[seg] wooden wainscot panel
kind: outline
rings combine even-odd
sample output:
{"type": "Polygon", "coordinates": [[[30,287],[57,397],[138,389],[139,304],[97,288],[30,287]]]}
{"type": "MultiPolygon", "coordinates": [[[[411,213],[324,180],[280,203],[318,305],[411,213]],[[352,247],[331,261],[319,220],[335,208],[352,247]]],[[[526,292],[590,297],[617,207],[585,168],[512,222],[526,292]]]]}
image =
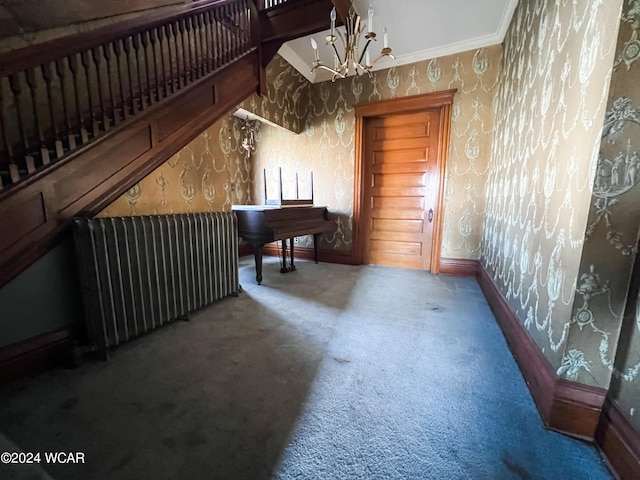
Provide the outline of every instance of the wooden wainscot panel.
{"type": "Polygon", "coordinates": [[[440,263],[440,267],[439,274],[458,276],[468,276],[475,277],[478,272],[479,264],[478,260],[468,259],[441,258],[440,263]]]}
{"type": "Polygon", "coordinates": [[[258,77],[256,57],[250,56],[237,62],[232,67],[225,70],[220,76],[215,79],[215,93],[216,101],[223,101],[226,97],[233,96],[238,88],[238,83],[250,82],[257,81],[258,77]]]}
{"type": "Polygon", "coordinates": [[[214,103],[214,93],[211,81],[207,81],[177,99],[177,101],[172,102],[172,108],[157,120],[157,137],[159,141],[163,140],[176,130],[211,107],[214,103]]]}
{"type": "Polygon", "coordinates": [[[0,236],[0,253],[46,222],[46,218],[43,195],[42,192],[36,192],[24,200],[21,198],[17,201],[7,200],[0,211],[0,217],[2,220],[2,233],[0,236]]]}
{"type": "Polygon", "coordinates": [[[87,153],[55,172],[56,181],[52,186],[53,201],[57,212],[61,212],[84,195],[146,152],[151,149],[151,134],[149,125],[145,125],[133,131],[123,131],[110,138],[108,142],[104,142],[92,152],[87,153]]]}
{"type": "Polygon", "coordinates": [[[0,386],[17,379],[42,372],[53,365],[62,363],[68,360],[72,339],[77,337],[76,328],[72,327],[42,334],[11,345],[0,347],[0,386]]]}
{"type": "Polygon", "coordinates": [[[640,471],[640,433],[620,410],[616,404],[607,398],[596,434],[596,445],[611,467],[621,480],[636,480],[640,471]]]}
{"type": "Polygon", "coordinates": [[[554,389],[553,403],[549,413],[548,427],[553,430],[586,440],[593,440],[595,435],[607,391],[603,389],[562,379],[556,377],[554,389]]]}

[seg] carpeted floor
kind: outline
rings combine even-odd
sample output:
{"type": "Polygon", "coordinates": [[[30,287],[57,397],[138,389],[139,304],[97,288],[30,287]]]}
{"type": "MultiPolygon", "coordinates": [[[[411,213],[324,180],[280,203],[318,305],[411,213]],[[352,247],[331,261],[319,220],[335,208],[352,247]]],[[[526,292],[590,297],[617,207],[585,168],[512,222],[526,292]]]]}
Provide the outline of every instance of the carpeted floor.
{"type": "Polygon", "coordinates": [[[266,259],[263,286],[256,286],[251,257],[241,260],[241,281],[245,291],[239,298],[228,298],[194,314],[190,322],[178,322],[115,350],[109,363],[89,359],[77,370],[56,370],[0,388],[0,448],[37,452],[83,452],[86,463],[61,465],[42,463],[34,468],[0,468],[0,478],[39,478],[38,466],[55,480],[192,479],[611,479],[593,447],[544,429],[523,380],[475,280],[431,275],[424,272],[366,266],[360,267],[299,262],[296,273],[278,274],[278,259],[266,259]]]}

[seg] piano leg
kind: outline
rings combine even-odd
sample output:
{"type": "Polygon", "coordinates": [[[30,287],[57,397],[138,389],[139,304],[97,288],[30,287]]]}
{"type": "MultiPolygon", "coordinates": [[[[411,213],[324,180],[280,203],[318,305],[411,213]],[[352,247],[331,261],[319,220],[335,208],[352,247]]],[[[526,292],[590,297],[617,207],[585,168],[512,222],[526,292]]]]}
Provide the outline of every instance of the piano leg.
{"type": "Polygon", "coordinates": [[[314,258],[316,265],[318,262],[318,244],[319,234],[315,234],[313,235],[314,245],[314,258]]]}
{"type": "Polygon", "coordinates": [[[263,249],[263,245],[252,244],[253,249],[254,253],[255,264],[256,274],[256,280],[259,286],[261,285],[262,279],[262,269],[263,249]]]}
{"type": "Polygon", "coordinates": [[[292,271],[296,269],[294,262],[294,238],[290,238],[290,269],[288,270],[292,271]]]}
{"type": "Polygon", "coordinates": [[[281,241],[282,247],[282,258],[281,269],[281,273],[286,273],[290,270],[287,266],[287,254],[286,239],[282,239],[281,241]]]}

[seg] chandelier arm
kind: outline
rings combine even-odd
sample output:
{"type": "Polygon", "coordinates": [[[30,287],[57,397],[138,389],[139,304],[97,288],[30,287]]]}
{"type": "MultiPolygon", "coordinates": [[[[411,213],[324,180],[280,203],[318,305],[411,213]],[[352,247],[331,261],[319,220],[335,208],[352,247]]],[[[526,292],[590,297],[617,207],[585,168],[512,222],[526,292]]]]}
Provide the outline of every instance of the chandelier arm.
{"type": "Polygon", "coordinates": [[[395,59],[396,57],[392,54],[390,52],[388,53],[381,53],[371,64],[372,67],[380,60],[385,57],[390,57],[391,59],[395,59]]]}
{"type": "Polygon", "coordinates": [[[346,75],[345,75],[338,71],[323,64],[317,64],[316,66],[315,64],[311,71],[313,72],[317,69],[323,69],[328,71],[341,78],[346,78],[346,75]]]}
{"type": "Polygon", "coordinates": [[[342,60],[338,51],[335,45],[335,43],[331,43],[331,45],[337,57],[340,64],[343,64],[343,60],[342,60]]]}
{"type": "MultiPolygon", "coordinates": [[[[344,35],[340,30],[336,29],[336,32],[342,43],[342,45],[346,52],[347,47],[348,37],[348,35],[347,35],[346,39],[344,35]]],[[[335,40],[334,42],[330,42],[334,47],[335,49],[335,40]]]]}
{"type": "Polygon", "coordinates": [[[359,64],[362,64],[362,61],[365,56],[365,54],[372,40],[373,39],[368,39],[366,43],[364,48],[363,48],[362,52],[358,61],[359,64]]]}
{"type": "Polygon", "coordinates": [[[359,37],[362,32],[360,30],[360,23],[361,19],[359,15],[356,16],[355,24],[353,32],[353,36],[355,40],[357,38],[359,41],[359,37]]]}

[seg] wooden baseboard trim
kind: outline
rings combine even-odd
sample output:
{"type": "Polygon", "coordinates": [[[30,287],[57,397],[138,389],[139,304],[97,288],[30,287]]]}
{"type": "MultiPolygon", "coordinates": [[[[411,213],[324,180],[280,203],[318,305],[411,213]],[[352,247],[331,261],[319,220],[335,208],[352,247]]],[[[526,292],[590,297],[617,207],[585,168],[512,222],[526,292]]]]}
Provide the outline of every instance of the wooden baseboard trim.
{"type": "Polygon", "coordinates": [[[240,243],[238,247],[238,256],[241,257],[252,255],[253,255],[253,250],[250,244],[248,243],[240,243]]]}
{"type": "Polygon", "coordinates": [[[527,384],[542,419],[547,428],[584,440],[590,441],[594,439],[607,390],[559,378],[551,366],[507,303],[484,268],[479,264],[477,279],[503,333],[514,358],[527,384]]]}
{"type": "Polygon", "coordinates": [[[69,351],[72,341],[75,337],[75,331],[69,327],[33,337],[17,343],[0,348],[0,385],[28,376],[37,374],[62,361],[69,351]]]}
{"type": "Polygon", "coordinates": [[[440,260],[440,267],[439,272],[440,274],[457,276],[470,276],[474,277],[477,276],[479,264],[478,260],[470,259],[442,258],[440,260]]]}
{"type": "MultiPolygon", "coordinates": [[[[356,265],[351,251],[346,251],[330,249],[319,249],[318,256],[318,262],[352,265],[356,265]]],[[[314,249],[311,247],[302,247],[294,246],[294,259],[314,260],[314,249]]],[[[278,242],[274,242],[265,245],[263,249],[264,255],[275,256],[281,256],[280,243],[278,242]]]]}
{"type": "Polygon", "coordinates": [[[618,407],[615,403],[607,399],[605,403],[595,437],[597,447],[611,468],[621,480],[636,479],[640,470],[640,433],[618,407]]]}

